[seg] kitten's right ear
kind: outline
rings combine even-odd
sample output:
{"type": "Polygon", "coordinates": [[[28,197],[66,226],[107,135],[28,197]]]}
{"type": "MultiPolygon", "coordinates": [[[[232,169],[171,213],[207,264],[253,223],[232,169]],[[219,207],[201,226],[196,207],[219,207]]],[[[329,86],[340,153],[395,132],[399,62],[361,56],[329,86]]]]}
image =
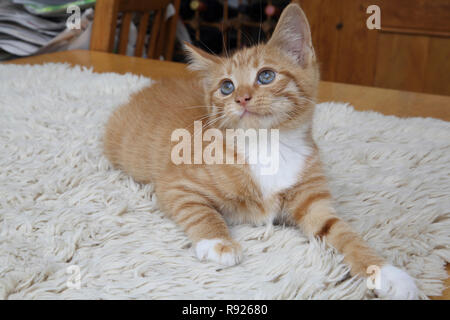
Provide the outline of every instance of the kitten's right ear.
{"type": "Polygon", "coordinates": [[[208,71],[215,64],[220,62],[219,58],[204,51],[198,48],[187,42],[184,42],[184,48],[187,54],[188,60],[188,69],[195,71],[208,71]]]}

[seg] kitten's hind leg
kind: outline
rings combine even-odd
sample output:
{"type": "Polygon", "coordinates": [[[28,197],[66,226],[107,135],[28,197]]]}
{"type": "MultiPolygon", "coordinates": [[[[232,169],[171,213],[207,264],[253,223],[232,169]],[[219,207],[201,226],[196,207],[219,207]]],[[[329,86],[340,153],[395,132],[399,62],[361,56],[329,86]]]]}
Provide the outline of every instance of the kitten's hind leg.
{"type": "Polygon", "coordinates": [[[242,250],[240,244],[233,240],[230,236],[228,226],[220,213],[212,207],[206,198],[200,193],[192,191],[186,187],[182,187],[170,190],[166,190],[158,196],[163,205],[165,210],[169,215],[178,225],[182,227],[188,236],[193,242],[196,255],[201,260],[205,260],[214,261],[220,264],[230,266],[238,264],[242,258],[242,250]]]}

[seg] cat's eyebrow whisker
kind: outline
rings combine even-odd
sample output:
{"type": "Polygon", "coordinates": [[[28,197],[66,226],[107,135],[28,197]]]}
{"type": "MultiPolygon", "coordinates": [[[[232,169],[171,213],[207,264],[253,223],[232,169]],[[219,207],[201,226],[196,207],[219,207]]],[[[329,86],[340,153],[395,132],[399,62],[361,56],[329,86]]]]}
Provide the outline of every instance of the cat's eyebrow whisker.
{"type": "MultiPolygon", "coordinates": [[[[199,40],[201,44],[205,46],[209,51],[211,54],[217,57],[221,60],[221,64],[223,68],[225,66],[225,64],[222,58],[212,51],[203,41],[199,40]]],[[[226,54],[227,58],[229,57],[227,52],[226,54]]],[[[222,33],[222,38],[223,36],[223,31],[222,33]]],[[[226,48],[225,49],[226,51],[226,48]]]]}
{"type": "Polygon", "coordinates": [[[260,14],[259,12],[260,19],[259,23],[258,38],[258,43],[260,42],[260,38],[262,26],[262,3],[260,0],[260,14]]]}
{"type": "Polygon", "coordinates": [[[209,50],[211,54],[215,55],[215,54],[203,41],[199,40],[199,42],[209,50]]]}
{"type": "Polygon", "coordinates": [[[246,32],[243,30],[241,30],[242,33],[246,38],[249,42],[249,45],[252,46],[255,44],[254,41],[255,40],[250,39],[246,32]]]}
{"type": "Polygon", "coordinates": [[[229,58],[229,57],[226,44],[225,45],[224,34],[224,25],[222,21],[222,36],[223,48],[225,52],[226,57],[229,58]]]}
{"type": "MultiPolygon", "coordinates": [[[[219,58],[221,62],[222,67],[226,66],[225,65],[225,64],[222,58],[212,51],[205,43],[200,40],[200,43],[206,47],[212,55],[213,55],[219,58]]],[[[227,57],[228,59],[228,55],[227,53],[227,57]]]]}

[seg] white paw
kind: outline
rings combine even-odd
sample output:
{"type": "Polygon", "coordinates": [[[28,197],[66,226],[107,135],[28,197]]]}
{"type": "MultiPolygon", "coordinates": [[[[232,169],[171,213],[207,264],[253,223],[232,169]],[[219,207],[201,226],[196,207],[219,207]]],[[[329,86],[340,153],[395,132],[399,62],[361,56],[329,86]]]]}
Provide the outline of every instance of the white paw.
{"type": "Polygon", "coordinates": [[[242,257],[242,251],[241,246],[237,243],[233,241],[229,241],[224,239],[204,239],[196,243],[195,250],[197,257],[201,260],[208,260],[217,262],[223,265],[230,266],[236,265],[241,261],[242,257]]]}
{"type": "Polygon", "coordinates": [[[409,300],[418,299],[419,291],[415,284],[414,279],[410,276],[404,271],[398,268],[391,265],[386,265],[381,268],[379,276],[380,276],[379,288],[374,291],[380,298],[396,300],[409,300]]]}

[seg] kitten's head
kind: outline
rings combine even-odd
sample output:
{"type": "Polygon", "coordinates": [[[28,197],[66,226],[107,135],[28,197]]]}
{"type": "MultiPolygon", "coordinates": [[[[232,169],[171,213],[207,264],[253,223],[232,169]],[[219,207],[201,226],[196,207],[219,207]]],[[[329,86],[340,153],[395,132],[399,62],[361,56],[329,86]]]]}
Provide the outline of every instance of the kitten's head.
{"type": "Polygon", "coordinates": [[[312,114],[319,80],[319,74],[311,38],[309,24],[301,8],[296,4],[291,4],[283,11],[272,37],[266,44],[261,44],[240,50],[228,57],[220,57],[209,54],[191,45],[185,44],[190,60],[189,68],[198,72],[204,84],[205,92],[205,102],[210,108],[211,116],[217,118],[217,125],[226,128],[288,128],[297,126],[309,120],[312,114]]]}

